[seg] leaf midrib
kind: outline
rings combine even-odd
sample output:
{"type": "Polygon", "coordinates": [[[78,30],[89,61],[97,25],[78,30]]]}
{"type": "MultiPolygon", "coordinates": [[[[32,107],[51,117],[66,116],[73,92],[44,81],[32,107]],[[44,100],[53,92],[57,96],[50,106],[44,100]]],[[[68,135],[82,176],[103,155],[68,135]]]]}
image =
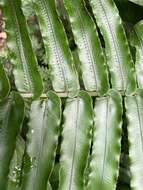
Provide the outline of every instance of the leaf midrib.
{"type": "Polygon", "coordinates": [[[117,56],[116,56],[118,61],[121,75],[122,81],[122,86],[123,90],[127,90],[125,88],[125,82],[124,75],[122,70],[122,66],[120,65],[122,65],[120,61],[120,58],[118,57],[120,57],[118,53],[118,50],[116,50],[120,48],[117,48],[118,44],[114,41],[116,41],[114,35],[110,26],[110,21],[109,23],[108,17],[104,8],[103,3],[102,5],[102,0],[99,0],[99,2],[104,13],[108,27],[112,38],[113,39],[113,43],[115,50],[117,56]]]}
{"type": "MultiPolygon", "coordinates": [[[[48,20],[47,23],[49,23],[52,31],[52,34],[55,46],[56,51],[54,52],[56,60],[56,62],[60,71],[61,74],[62,72],[61,78],[63,78],[64,84],[65,92],[68,91],[68,81],[66,77],[66,73],[65,69],[63,65],[64,59],[62,53],[59,52],[60,50],[59,51],[56,39],[54,32],[54,31],[51,19],[48,12],[50,11],[48,11],[47,2],[46,4],[45,0],[39,0],[41,3],[42,8],[44,12],[47,16],[48,20]]],[[[48,29],[47,32],[49,32],[48,29]]],[[[46,28],[47,30],[47,27],[46,28]]]]}
{"type": "Polygon", "coordinates": [[[95,64],[93,56],[91,52],[92,52],[88,41],[86,31],[85,33],[84,25],[82,20],[81,15],[78,9],[76,9],[77,14],[78,13],[80,21],[81,31],[84,45],[86,52],[89,65],[92,65],[92,70],[94,74],[94,78],[96,87],[96,91],[98,91],[98,84],[96,76],[97,76],[96,73],[95,64]]]}
{"type": "Polygon", "coordinates": [[[71,187],[72,189],[72,184],[73,174],[74,164],[75,158],[76,146],[77,142],[78,130],[78,123],[79,109],[79,104],[80,100],[78,96],[76,105],[75,118],[75,123],[76,127],[75,125],[75,130],[74,145],[73,152],[72,161],[71,172],[69,184],[69,188],[67,189],[72,190],[71,187]]]}
{"type": "Polygon", "coordinates": [[[26,88],[27,90],[27,85],[26,87],[27,84],[29,89],[28,89],[30,92],[33,88],[32,84],[31,80],[32,82],[32,78],[29,73],[30,72],[31,74],[31,70],[28,64],[27,64],[28,62],[26,57],[25,54],[24,50],[23,45],[20,29],[19,22],[17,18],[17,13],[16,15],[17,11],[16,12],[15,7],[12,2],[13,1],[9,0],[12,13],[13,17],[12,16],[13,24],[14,25],[16,25],[15,29],[14,27],[15,33],[17,35],[15,35],[17,47],[19,53],[19,57],[21,60],[23,70],[24,74],[24,78],[25,82],[24,85],[26,88]]]}
{"type": "Polygon", "coordinates": [[[48,120],[48,114],[47,116],[48,110],[47,101],[44,101],[44,105],[45,103],[44,108],[42,116],[43,114],[43,121],[42,119],[43,126],[41,128],[40,144],[40,145],[37,157],[37,165],[34,177],[33,184],[33,190],[37,189],[35,188],[36,184],[36,183],[35,181],[38,175],[38,173],[40,166],[40,160],[42,153],[44,145],[44,137],[46,125],[45,124],[45,120],[48,120]]]}
{"type": "Polygon", "coordinates": [[[106,121],[106,130],[105,135],[104,148],[104,152],[103,167],[102,166],[101,180],[100,182],[101,188],[103,183],[104,178],[105,164],[107,156],[107,152],[108,140],[108,124],[109,110],[109,100],[107,97],[106,108],[106,119],[105,117],[106,121]]]}

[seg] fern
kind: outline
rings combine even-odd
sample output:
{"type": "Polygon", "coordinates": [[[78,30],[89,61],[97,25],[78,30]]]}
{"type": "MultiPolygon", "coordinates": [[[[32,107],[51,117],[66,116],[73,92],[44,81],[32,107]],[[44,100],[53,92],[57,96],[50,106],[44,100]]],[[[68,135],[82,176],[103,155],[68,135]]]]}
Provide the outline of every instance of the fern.
{"type": "Polygon", "coordinates": [[[27,144],[24,168],[23,174],[22,185],[21,189],[24,190],[38,190],[42,188],[42,190],[46,190],[47,185],[47,181],[51,173],[53,167],[56,148],[58,141],[58,137],[60,121],[60,101],[58,97],[53,93],[49,92],[47,100],[41,101],[37,100],[32,103],[30,114],[29,131],[27,135],[27,144]],[[28,166],[27,165],[28,162],[30,162],[28,166]]]}
{"type": "Polygon", "coordinates": [[[142,35],[143,27],[143,21],[141,21],[135,25],[134,28],[134,32],[131,38],[131,42],[132,46],[134,46],[136,49],[136,54],[135,58],[136,60],[135,64],[136,70],[136,75],[139,88],[142,88],[143,86],[143,52],[142,54],[143,50],[143,33],[142,35]]]}
{"type": "Polygon", "coordinates": [[[2,0],[2,5],[5,18],[6,22],[6,29],[8,36],[8,42],[7,44],[10,51],[10,59],[13,64],[13,73],[15,78],[15,82],[17,89],[21,92],[29,93],[33,93],[34,94],[34,98],[36,98],[40,96],[43,90],[42,81],[39,73],[37,67],[37,61],[33,51],[27,28],[26,22],[21,9],[21,2],[18,0],[14,1],[10,0],[2,0]]]}
{"type": "Polygon", "coordinates": [[[46,58],[49,59],[49,66],[51,69],[51,78],[54,90],[57,92],[68,92],[70,97],[71,96],[75,96],[77,94],[79,87],[78,79],[74,64],[72,55],[69,49],[66,36],[62,25],[59,19],[56,11],[55,2],[52,0],[33,0],[34,6],[37,16],[41,30],[46,52],[46,58]]]}
{"type": "Polygon", "coordinates": [[[0,103],[0,189],[5,190],[7,189],[8,182],[8,178],[9,168],[10,162],[14,153],[15,148],[16,144],[16,138],[20,130],[23,119],[24,113],[24,104],[23,100],[19,94],[15,92],[13,92],[7,99],[1,102],[0,103]]]}
{"type": "Polygon", "coordinates": [[[80,58],[82,74],[85,88],[89,91],[96,91],[102,94],[106,93],[109,87],[108,83],[106,62],[103,51],[100,44],[98,36],[96,27],[93,21],[89,15],[85,7],[83,0],[71,1],[73,0],[64,0],[64,3],[70,18],[72,28],[76,43],[78,47],[79,51],[79,58],[80,58]]]}
{"type": "Polygon", "coordinates": [[[122,113],[122,103],[120,95],[116,92],[112,91],[110,91],[107,97],[99,98],[96,100],[95,104],[94,113],[95,111],[94,125],[95,127],[94,132],[93,143],[92,154],[92,158],[90,164],[90,168],[89,179],[88,184],[86,189],[89,190],[96,190],[100,189],[109,190],[115,190],[117,181],[119,165],[120,151],[121,135],[122,113]]]}
{"type": "Polygon", "coordinates": [[[139,89],[136,96],[128,96],[126,99],[126,113],[128,121],[128,131],[130,146],[129,154],[131,162],[131,167],[130,165],[131,171],[131,176],[132,174],[131,182],[131,186],[133,190],[140,190],[142,189],[143,173],[142,167],[143,167],[142,157],[143,153],[143,121],[142,117],[143,111],[143,91],[139,89]]]}
{"type": "Polygon", "coordinates": [[[123,26],[117,8],[114,3],[113,0],[90,0],[91,5],[98,25],[105,41],[105,48],[107,60],[109,67],[111,78],[112,87],[117,90],[122,91],[127,94],[132,94],[135,92],[136,88],[135,73],[133,63],[130,52],[128,44],[123,26]]]}
{"type": "Polygon", "coordinates": [[[91,100],[90,96],[85,92],[80,92],[77,98],[71,99],[66,100],[66,105],[63,114],[64,115],[63,132],[62,131],[63,141],[61,147],[61,164],[60,173],[59,186],[59,190],[63,190],[67,189],[70,190],[83,189],[84,185],[84,172],[87,162],[91,140],[91,135],[93,119],[91,100]]]}
{"type": "Polygon", "coordinates": [[[116,0],[57,0],[8,0],[0,0],[0,48],[3,43],[2,37],[7,38],[7,47],[1,55],[5,61],[5,66],[1,58],[0,67],[0,190],[101,190],[141,190],[143,185],[143,165],[142,161],[143,153],[143,126],[143,76],[143,51],[142,47],[143,39],[143,23],[140,12],[143,8],[135,3],[141,4],[135,0],[131,2],[116,0]],[[131,36],[126,36],[121,17],[123,18],[127,34],[131,31],[131,36]]]}

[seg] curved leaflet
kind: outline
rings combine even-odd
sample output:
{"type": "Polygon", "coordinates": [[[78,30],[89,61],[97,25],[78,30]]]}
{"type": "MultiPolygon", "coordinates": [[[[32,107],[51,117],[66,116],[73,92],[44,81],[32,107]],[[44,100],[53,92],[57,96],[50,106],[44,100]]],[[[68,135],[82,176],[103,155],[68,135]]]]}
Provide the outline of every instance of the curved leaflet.
{"type": "Polygon", "coordinates": [[[131,43],[136,49],[136,60],[135,64],[136,70],[136,76],[139,88],[143,88],[143,21],[141,21],[137,23],[134,27],[134,36],[131,37],[131,43]]]}
{"type": "Polygon", "coordinates": [[[89,190],[100,190],[98,189],[107,190],[115,190],[116,188],[117,179],[119,171],[120,150],[121,146],[121,136],[122,114],[122,103],[121,98],[119,94],[113,90],[110,90],[107,97],[105,97],[97,98],[95,102],[94,113],[95,113],[94,124],[93,149],[92,147],[92,158],[90,164],[90,170],[88,178],[88,183],[86,188],[84,189],[89,190]]]}
{"type": "Polygon", "coordinates": [[[76,0],[78,1],[70,0],[64,0],[64,4],[69,15],[70,23],[71,21],[72,30],[74,35],[75,41],[78,47],[78,52],[81,64],[82,75],[84,83],[85,89],[89,91],[96,91],[100,93],[101,94],[105,94],[107,91],[109,87],[107,73],[107,67],[104,55],[99,39],[97,31],[96,26],[94,22],[88,13],[85,7],[83,0],[76,0]]]}
{"type": "Polygon", "coordinates": [[[7,76],[2,63],[0,63],[0,100],[5,99],[3,98],[7,97],[8,94],[10,90],[10,86],[8,77],[7,76]]]}
{"type": "Polygon", "coordinates": [[[12,158],[14,153],[14,151],[16,144],[16,139],[18,134],[19,134],[22,122],[23,122],[24,110],[24,103],[22,98],[18,93],[14,92],[12,92],[10,96],[5,100],[1,102],[0,103],[0,189],[5,190],[7,189],[8,181],[8,176],[10,164],[12,158]]]}
{"type": "Polygon", "coordinates": [[[131,176],[131,186],[133,190],[140,190],[142,189],[143,175],[143,169],[142,171],[143,165],[143,122],[143,90],[138,90],[137,93],[138,94],[134,96],[130,96],[126,97],[125,102],[126,110],[126,114],[128,121],[128,136],[130,145],[129,154],[130,160],[131,166],[130,164],[131,176]]]}
{"type": "Polygon", "coordinates": [[[33,0],[34,6],[37,16],[41,30],[42,35],[45,47],[46,55],[51,71],[51,78],[54,90],[57,92],[68,92],[70,97],[71,96],[75,96],[77,94],[79,87],[79,83],[72,55],[68,46],[66,35],[61,22],[56,11],[55,0],[33,0]]]}
{"type": "Polygon", "coordinates": [[[22,181],[22,186],[21,190],[40,190],[38,189],[46,190],[49,177],[53,168],[58,140],[59,130],[60,120],[61,108],[61,104],[60,100],[56,94],[52,92],[48,92],[48,98],[44,100],[39,100],[33,101],[31,108],[30,115],[29,130],[27,135],[27,139],[26,154],[24,160],[24,167],[22,181]]]}
{"type": "Polygon", "coordinates": [[[107,64],[108,63],[111,76],[111,80],[112,86],[114,89],[122,91],[127,94],[132,94],[136,91],[135,71],[133,62],[129,48],[127,40],[125,33],[120,16],[113,0],[90,0],[90,3],[92,7],[98,26],[99,27],[105,41],[105,48],[107,60],[107,64]]]}
{"type": "Polygon", "coordinates": [[[17,88],[19,92],[26,93],[33,93],[34,97],[35,98],[39,97],[41,94],[43,90],[43,86],[40,74],[39,75],[36,57],[34,54],[29,36],[27,28],[26,20],[25,19],[21,9],[21,2],[18,0],[2,0],[2,6],[6,22],[6,31],[8,35],[8,47],[10,51],[10,53],[9,57],[11,61],[13,64],[13,72],[15,79],[15,83],[17,88]]]}
{"type": "Polygon", "coordinates": [[[84,185],[84,173],[87,163],[88,156],[90,148],[91,138],[92,127],[93,121],[93,117],[92,102],[90,97],[87,93],[82,91],[83,92],[80,92],[77,98],[69,99],[67,99],[65,107],[63,114],[64,118],[63,125],[63,133],[62,131],[63,141],[61,147],[60,173],[59,186],[59,190],[79,190],[83,189],[84,185]]]}

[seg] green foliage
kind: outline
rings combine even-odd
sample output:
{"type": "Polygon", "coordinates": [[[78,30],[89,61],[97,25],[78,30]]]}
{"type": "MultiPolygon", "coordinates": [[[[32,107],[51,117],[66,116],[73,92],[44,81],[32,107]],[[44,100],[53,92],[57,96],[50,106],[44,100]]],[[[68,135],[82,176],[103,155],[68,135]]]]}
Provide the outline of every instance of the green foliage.
{"type": "Polygon", "coordinates": [[[136,71],[136,76],[139,88],[142,88],[143,86],[143,52],[142,54],[143,50],[143,21],[141,21],[137,23],[134,27],[133,34],[131,36],[131,41],[132,47],[133,45],[136,49],[136,59],[135,63],[136,71]]]}
{"type": "MultiPolygon", "coordinates": [[[[143,183],[142,161],[143,153],[142,149],[143,97],[143,48],[143,18],[142,14],[143,10],[142,1],[114,0],[0,0],[0,12],[2,8],[5,26],[2,26],[6,33],[1,32],[1,23],[0,27],[0,38],[7,37],[7,47],[0,57],[2,57],[0,65],[0,190],[107,190],[141,190],[143,183]]],[[[0,24],[1,22],[1,11],[0,13],[0,24]]]]}
{"type": "Polygon", "coordinates": [[[49,59],[49,65],[51,72],[51,78],[54,90],[57,92],[68,92],[70,97],[71,96],[75,96],[77,94],[79,87],[77,75],[74,64],[72,55],[68,47],[68,44],[66,36],[62,25],[60,20],[58,19],[58,15],[56,11],[55,1],[51,0],[33,0],[34,5],[34,9],[35,9],[41,30],[42,35],[46,53],[46,59],[49,59]]]}
{"type": "Polygon", "coordinates": [[[107,60],[109,67],[111,78],[112,87],[117,90],[122,91],[127,94],[132,94],[135,92],[136,88],[135,74],[132,57],[131,56],[128,44],[123,26],[116,6],[113,0],[106,0],[108,1],[100,0],[90,0],[91,5],[97,22],[98,27],[99,27],[105,41],[105,48],[107,60]]]}
{"type": "Polygon", "coordinates": [[[67,99],[65,107],[63,114],[63,128],[62,135],[63,139],[61,147],[61,156],[60,163],[61,167],[60,169],[59,190],[63,190],[67,189],[72,190],[80,190],[84,188],[84,172],[87,164],[87,160],[90,148],[91,139],[91,135],[93,122],[93,116],[92,103],[91,99],[87,93],[85,92],[80,92],[77,98],[71,99],[67,99]]]}
{"type": "Polygon", "coordinates": [[[42,188],[42,190],[46,190],[47,185],[47,181],[51,173],[53,167],[56,149],[56,147],[58,142],[59,124],[60,126],[61,105],[60,100],[53,92],[49,92],[48,95],[48,99],[46,100],[37,100],[32,102],[30,114],[29,129],[27,136],[26,154],[24,158],[24,168],[22,180],[22,190],[38,190],[42,188]],[[29,163],[28,165],[26,164],[29,163]]]}
{"type": "Polygon", "coordinates": [[[20,131],[22,122],[23,121],[24,111],[24,104],[23,100],[20,95],[16,92],[13,92],[8,98],[1,102],[0,103],[0,189],[5,190],[7,189],[8,179],[9,168],[10,162],[13,156],[16,144],[16,138],[20,131]]]}
{"type": "Polygon", "coordinates": [[[34,55],[31,43],[27,29],[27,24],[21,9],[21,4],[20,0],[16,1],[3,0],[2,4],[4,15],[6,22],[6,29],[8,36],[8,43],[7,43],[10,53],[9,58],[10,56],[10,59],[13,64],[13,72],[15,79],[15,83],[18,90],[18,91],[28,93],[33,93],[34,97],[35,98],[39,97],[43,91],[42,82],[40,75],[37,68],[37,61],[35,55],[34,55]]]}
{"type": "Polygon", "coordinates": [[[118,177],[120,152],[121,137],[122,115],[122,103],[120,95],[116,92],[112,91],[109,91],[108,96],[106,97],[96,99],[95,104],[94,111],[95,115],[94,120],[94,134],[93,141],[92,154],[92,158],[90,163],[90,167],[89,178],[86,190],[95,190],[102,189],[107,190],[112,189],[112,190],[116,189],[117,177],[118,177]],[[102,138],[102,143],[101,141],[102,138]]]}
{"type": "Polygon", "coordinates": [[[131,172],[131,176],[132,174],[131,181],[131,186],[133,190],[140,190],[142,189],[143,173],[142,166],[143,168],[142,156],[143,158],[143,116],[142,118],[143,112],[143,92],[142,90],[138,90],[136,96],[130,96],[126,97],[126,113],[128,121],[128,130],[130,146],[129,152],[130,160],[131,166],[130,164],[131,172]]]}
{"type": "Polygon", "coordinates": [[[107,92],[109,87],[107,73],[107,67],[104,54],[99,41],[99,37],[98,36],[96,27],[94,22],[88,13],[85,7],[83,0],[79,0],[75,1],[71,0],[64,0],[64,4],[67,10],[71,24],[74,37],[76,43],[78,47],[79,58],[80,58],[82,74],[85,88],[88,91],[96,91],[100,93],[100,94],[104,94],[107,92]]]}

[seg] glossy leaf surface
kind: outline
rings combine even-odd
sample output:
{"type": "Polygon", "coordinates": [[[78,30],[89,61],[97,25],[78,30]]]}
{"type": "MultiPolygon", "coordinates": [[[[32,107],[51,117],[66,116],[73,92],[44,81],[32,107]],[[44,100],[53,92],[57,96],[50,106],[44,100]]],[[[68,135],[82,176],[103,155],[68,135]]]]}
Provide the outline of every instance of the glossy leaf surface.
{"type": "Polygon", "coordinates": [[[139,89],[136,96],[129,96],[127,97],[125,102],[126,108],[126,114],[128,121],[128,135],[130,146],[129,152],[130,160],[131,165],[130,166],[132,178],[131,176],[131,186],[133,190],[140,190],[142,189],[143,175],[143,164],[142,160],[143,156],[143,115],[143,91],[139,89]]]}
{"type": "Polygon", "coordinates": [[[123,91],[127,94],[131,94],[135,92],[136,87],[135,74],[134,66],[130,52],[127,40],[125,33],[120,16],[119,15],[117,8],[113,0],[90,0],[90,3],[92,7],[97,23],[98,27],[99,27],[105,41],[105,48],[107,60],[107,64],[108,63],[111,76],[111,80],[112,86],[114,89],[123,91]]]}
{"type": "Polygon", "coordinates": [[[93,21],[86,9],[83,0],[76,0],[78,1],[70,0],[64,0],[64,4],[67,10],[71,24],[74,37],[76,43],[78,47],[78,52],[81,64],[82,75],[84,83],[85,89],[89,91],[96,91],[102,94],[106,93],[109,87],[107,73],[107,67],[106,62],[102,48],[99,39],[97,31],[96,26],[93,21]]]}
{"type": "Polygon", "coordinates": [[[23,120],[24,110],[24,103],[22,98],[18,93],[14,92],[7,98],[7,99],[1,102],[0,103],[0,189],[5,190],[6,190],[8,181],[8,177],[9,169],[10,162],[13,156],[15,147],[16,145],[16,140],[17,136],[20,131],[21,125],[23,120]]]}
{"type": "Polygon", "coordinates": [[[34,6],[37,16],[41,30],[42,35],[45,47],[47,62],[49,62],[49,66],[51,70],[51,78],[54,90],[57,92],[68,92],[70,97],[71,96],[75,96],[77,93],[79,88],[79,84],[77,74],[75,70],[75,68],[73,58],[69,48],[65,32],[61,22],[56,11],[56,7],[55,2],[54,0],[33,0],[34,6]]]}
{"type": "Polygon", "coordinates": [[[61,166],[60,171],[59,190],[66,190],[64,189],[73,190],[79,190],[83,189],[84,185],[84,173],[90,148],[91,136],[92,127],[93,121],[93,113],[90,96],[85,92],[80,92],[77,98],[67,100],[63,114],[64,118],[63,127],[63,133],[62,131],[63,141],[61,147],[61,166]]]}
{"type": "Polygon", "coordinates": [[[6,30],[8,37],[8,42],[7,44],[10,51],[10,53],[9,57],[11,61],[13,64],[13,72],[15,79],[15,83],[18,90],[19,91],[23,93],[33,93],[35,98],[39,97],[43,91],[43,87],[41,77],[38,71],[37,65],[37,61],[33,51],[32,47],[27,28],[26,20],[25,19],[21,9],[21,2],[18,0],[2,0],[2,6],[6,23],[6,30]]]}
{"type": "Polygon", "coordinates": [[[38,189],[46,190],[47,186],[47,182],[53,168],[54,161],[55,157],[56,149],[58,141],[58,137],[60,121],[61,107],[60,99],[53,92],[49,92],[48,95],[48,99],[42,100],[37,100],[32,102],[32,104],[30,114],[29,130],[27,136],[27,143],[26,154],[24,160],[24,167],[22,183],[22,190],[40,190],[38,189]]]}
{"type": "Polygon", "coordinates": [[[108,96],[106,97],[97,98],[95,102],[94,113],[95,113],[94,124],[94,135],[93,139],[92,158],[90,164],[90,169],[88,183],[86,190],[100,190],[98,189],[107,190],[115,190],[116,188],[117,179],[119,171],[120,150],[121,146],[121,136],[122,114],[122,103],[120,95],[116,92],[112,90],[110,90],[108,96]]]}
{"type": "Polygon", "coordinates": [[[134,27],[134,33],[130,40],[131,40],[132,47],[133,45],[136,49],[136,55],[135,59],[136,59],[135,63],[136,71],[136,76],[139,88],[142,88],[143,86],[143,21],[141,21],[137,23],[134,27]]]}

